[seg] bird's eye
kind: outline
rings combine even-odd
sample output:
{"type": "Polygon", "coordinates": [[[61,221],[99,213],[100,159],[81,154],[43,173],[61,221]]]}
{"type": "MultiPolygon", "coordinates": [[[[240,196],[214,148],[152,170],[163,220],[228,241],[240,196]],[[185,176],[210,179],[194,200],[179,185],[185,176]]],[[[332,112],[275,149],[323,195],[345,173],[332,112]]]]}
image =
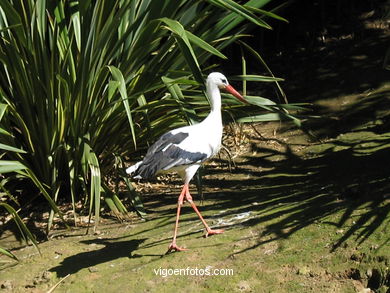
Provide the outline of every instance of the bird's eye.
{"type": "Polygon", "coordinates": [[[221,81],[223,84],[227,84],[227,80],[225,79],[221,79],[221,81]]]}

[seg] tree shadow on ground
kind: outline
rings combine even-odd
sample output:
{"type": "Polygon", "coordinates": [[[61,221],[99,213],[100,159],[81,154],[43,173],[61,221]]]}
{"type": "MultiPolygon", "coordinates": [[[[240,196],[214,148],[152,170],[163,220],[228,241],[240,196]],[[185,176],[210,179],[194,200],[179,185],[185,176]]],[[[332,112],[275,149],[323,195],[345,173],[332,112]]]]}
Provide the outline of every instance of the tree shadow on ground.
{"type": "MultiPolygon", "coordinates": [[[[228,201],[223,204],[233,208],[243,205],[242,209],[234,209],[234,213],[251,210],[259,212],[257,216],[247,221],[243,225],[250,226],[264,224],[263,231],[257,244],[242,251],[260,246],[268,242],[287,238],[294,233],[310,225],[321,222],[339,227],[343,227],[352,215],[354,219],[345,232],[334,244],[331,250],[338,248],[353,235],[362,244],[371,234],[387,222],[390,211],[390,190],[389,175],[386,169],[390,161],[390,136],[386,142],[388,147],[377,151],[369,155],[356,155],[353,150],[349,149],[337,151],[328,150],[323,156],[291,162],[285,161],[276,163],[275,169],[265,172],[259,172],[260,177],[259,182],[263,187],[249,192],[243,191],[227,194],[228,201]],[[328,216],[341,212],[341,218],[336,222],[329,222],[328,216]],[[254,202],[258,203],[253,206],[248,205],[254,202]],[[267,224],[270,220],[271,224],[267,224]]],[[[257,164],[254,159],[251,164],[257,164]]],[[[382,245],[388,242],[389,238],[382,245]]]]}
{"type": "MultiPolygon", "coordinates": [[[[227,180],[225,184],[218,180],[209,180],[207,184],[241,188],[241,192],[231,192],[226,196],[230,199],[223,204],[232,208],[243,206],[233,211],[257,210],[259,215],[244,223],[247,225],[265,224],[262,237],[253,248],[278,239],[287,238],[294,233],[314,223],[321,222],[338,227],[348,226],[345,232],[333,245],[331,250],[336,249],[353,236],[360,245],[379,228],[385,229],[389,223],[390,205],[390,176],[388,169],[390,162],[390,101],[388,89],[384,88],[372,94],[363,96],[332,114],[336,119],[332,125],[323,120],[316,124],[306,123],[307,127],[323,137],[336,137],[325,142],[317,142],[306,149],[305,156],[297,157],[288,146],[278,155],[284,159],[272,160],[278,154],[277,150],[265,147],[257,147],[253,151],[261,156],[248,156],[244,162],[238,165],[235,172],[240,174],[251,174],[253,179],[243,180],[227,180]],[[326,218],[337,213],[343,215],[337,222],[329,222],[326,218]],[[270,224],[266,224],[273,219],[281,219],[270,224]],[[250,207],[251,201],[260,203],[250,207]],[[353,217],[352,225],[346,221],[353,217]],[[245,187],[251,189],[246,192],[245,187]],[[249,188],[255,186],[255,190],[249,188]]],[[[390,237],[380,244],[385,245],[390,241],[390,237]]]]}

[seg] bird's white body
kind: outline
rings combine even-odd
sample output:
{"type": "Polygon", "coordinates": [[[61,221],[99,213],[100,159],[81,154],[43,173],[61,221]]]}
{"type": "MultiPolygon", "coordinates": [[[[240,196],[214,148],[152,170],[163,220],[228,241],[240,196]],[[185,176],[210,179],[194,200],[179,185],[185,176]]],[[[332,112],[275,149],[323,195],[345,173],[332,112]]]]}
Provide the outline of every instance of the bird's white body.
{"type": "MultiPolygon", "coordinates": [[[[172,134],[182,133],[184,132],[190,135],[178,145],[178,147],[192,153],[199,152],[206,155],[206,160],[217,154],[220,149],[223,129],[222,122],[218,123],[215,119],[210,119],[210,115],[205,119],[201,123],[176,129],[171,131],[172,134]]],[[[195,162],[189,165],[181,165],[170,168],[169,171],[176,171],[186,184],[188,183],[201,165],[203,161],[195,162]]]]}
{"type": "MultiPolygon", "coordinates": [[[[220,148],[223,128],[222,123],[218,124],[213,123],[213,119],[207,119],[208,117],[200,123],[175,129],[169,132],[170,134],[174,135],[180,133],[187,133],[188,137],[181,142],[175,145],[179,148],[185,150],[190,153],[200,153],[205,154],[206,159],[210,158],[217,154],[220,148]]],[[[193,162],[190,164],[171,166],[158,170],[156,174],[168,172],[177,172],[184,182],[188,183],[195,174],[198,169],[205,160],[204,159],[193,162]]],[[[141,161],[126,169],[127,174],[133,174],[144,161],[141,161]]],[[[166,146],[162,151],[166,151],[173,143],[166,146]]],[[[143,178],[137,176],[134,178],[143,178]]]]}
{"type": "MultiPolygon", "coordinates": [[[[188,164],[181,162],[179,164],[175,161],[156,171],[158,173],[169,171],[177,172],[183,179],[184,183],[189,183],[199,167],[205,160],[214,156],[220,149],[223,130],[221,111],[221,95],[219,90],[221,81],[222,79],[224,82],[224,87],[228,85],[226,77],[219,73],[211,73],[207,80],[207,92],[210,99],[211,106],[211,110],[208,116],[200,123],[175,129],[165,134],[174,136],[178,134],[187,134],[186,138],[179,142],[172,142],[165,145],[161,152],[167,152],[172,145],[191,154],[204,154],[197,160],[188,160],[188,164]]],[[[136,172],[138,168],[142,165],[144,161],[141,161],[130,167],[125,171],[129,174],[132,174],[136,172]]],[[[137,176],[134,178],[142,178],[142,176],[137,176]]],[[[147,153],[147,156],[152,154],[147,153]]]]}
{"type": "Polygon", "coordinates": [[[221,112],[221,98],[220,89],[225,89],[239,99],[245,102],[245,100],[234,88],[229,85],[225,76],[220,73],[215,72],[208,75],[207,82],[206,81],[208,98],[210,98],[211,110],[209,114],[203,121],[198,124],[187,126],[172,130],[161,136],[149,149],[143,160],[126,169],[127,174],[137,175],[133,178],[148,178],[160,172],[169,171],[176,171],[182,178],[184,182],[183,188],[178,200],[178,206],[174,234],[172,242],[168,248],[168,252],[186,250],[176,245],[176,240],[181,206],[183,205],[184,199],[189,202],[201,220],[205,227],[207,232],[206,236],[210,235],[223,233],[222,229],[213,230],[208,226],[195,205],[189,192],[189,183],[202,163],[217,153],[220,149],[223,130],[221,112]]]}
{"type": "Polygon", "coordinates": [[[198,124],[178,128],[170,131],[161,136],[148,150],[143,160],[130,167],[125,171],[129,174],[137,175],[133,178],[147,178],[163,171],[175,171],[183,178],[184,184],[177,203],[177,210],[175,228],[172,243],[169,245],[168,252],[186,250],[176,244],[176,239],[179,222],[180,210],[183,204],[184,200],[188,201],[201,220],[207,231],[206,236],[210,235],[223,233],[222,229],[213,230],[206,223],[192,199],[189,189],[189,183],[202,163],[217,153],[221,145],[222,133],[221,100],[221,96],[220,89],[225,89],[240,100],[246,102],[244,98],[229,84],[226,78],[222,73],[214,72],[209,74],[206,81],[207,93],[210,99],[211,110],[209,115],[201,122],[198,124]]]}

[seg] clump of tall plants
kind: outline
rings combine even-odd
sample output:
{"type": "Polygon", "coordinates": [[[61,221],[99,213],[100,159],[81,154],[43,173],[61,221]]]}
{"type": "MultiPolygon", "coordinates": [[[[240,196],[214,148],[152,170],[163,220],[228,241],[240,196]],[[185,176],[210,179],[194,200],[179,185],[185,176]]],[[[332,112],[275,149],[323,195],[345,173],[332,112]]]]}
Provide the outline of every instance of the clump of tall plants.
{"type": "MultiPolygon", "coordinates": [[[[280,18],[274,14],[260,9],[271,0],[234,1],[228,0],[191,1],[183,0],[109,0],[95,1],[61,0],[57,1],[37,0],[3,0],[0,7],[0,164],[2,198],[17,209],[23,209],[17,198],[15,186],[24,186],[23,202],[28,202],[41,195],[47,200],[51,210],[47,229],[49,230],[55,214],[62,216],[57,204],[60,199],[71,202],[74,210],[76,201],[82,200],[97,224],[102,198],[113,212],[124,213],[128,211],[116,192],[108,187],[108,174],[112,174],[113,166],[119,166],[118,177],[122,176],[120,168],[124,158],[131,158],[137,149],[145,147],[153,138],[174,127],[197,121],[208,109],[208,102],[204,95],[203,72],[208,70],[205,66],[212,56],[226,58],[220,51],[242,37],[251,26],[271,27],[264,20],[268,17],[280,18]]],[[[265,99],[255,101],[266,113],[257,111],[248,121],[256,120],[273,119],[288,115],[284,107],[265,99]]],[[[126,195],[139,215],[144,213],[143,207],[128,178],[122,177],[129,191],[126,195]]],[[[275,77],[251,76],[241,75],[239,80],[278,81],[275,77]]],[[[231,110],[238,110],[244,106],[226,98],[231,110]]]]}

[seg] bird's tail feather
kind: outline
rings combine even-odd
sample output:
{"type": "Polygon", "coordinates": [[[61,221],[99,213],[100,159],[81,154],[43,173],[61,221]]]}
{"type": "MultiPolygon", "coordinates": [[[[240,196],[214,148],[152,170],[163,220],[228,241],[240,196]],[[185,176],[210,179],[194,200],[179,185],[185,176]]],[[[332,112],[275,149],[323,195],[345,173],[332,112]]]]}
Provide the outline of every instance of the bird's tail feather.
{"type": "Polygon", "coordinates": [[[134,174],[142,163],[143,163],[143,161],[139,161],[141,162],[138,162],[135,164],[131,166],[126,169],[126,173],[130,175],[134,174]]]}

